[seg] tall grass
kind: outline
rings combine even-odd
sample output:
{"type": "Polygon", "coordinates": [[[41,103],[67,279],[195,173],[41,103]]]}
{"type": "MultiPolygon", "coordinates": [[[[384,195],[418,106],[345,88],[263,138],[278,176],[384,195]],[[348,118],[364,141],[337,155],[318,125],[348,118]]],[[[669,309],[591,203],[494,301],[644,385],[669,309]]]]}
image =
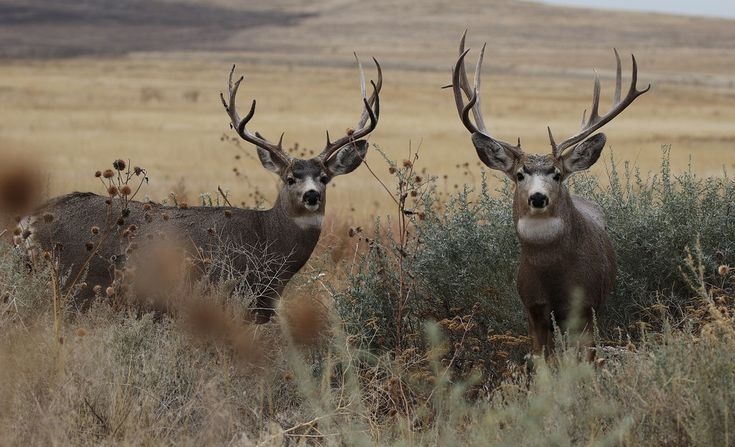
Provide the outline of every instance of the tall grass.
{"type": "Polygon", "coordinates": [[[595,199],[605,207],[620,266],[618,285],[608,307],[599,313],[599,320],[615,342],[602,342],[595,364],[581,362],[574,346],[559,336],[556,356],[547,363],[539,359],[530,375],[521,359],[526,351],[523,312],[512,285],[517,250],[509,206],[510,186],[502,182],[493,194],[484,178],[477,191],[466,190],[439,204],[433,183],[409,164],[391,166],[399,178],[397,209],[406,219],[381,219],[372,230],[352,229],[352,244],[335,243],[337,249],[357,245],[357,255],[334,258],[327,250],[311,262],[311,268],[292,283],[279,311],[278,324],[252,326],[245,319],[243,306],[232,300],[232,285],[194,287],[180,312],[148,314],[103,298],[86,313],[67,312],[56,334],[52,301],[52,272],[30,273],[21,256],[4,244],[0,250],[0,445],[194,445],[207,444],[260,445],[532,446],[561,445],[720,445],[735,442],[732,426],[735,404],[735,271],[719,264],[733,264],[732,181],[726,176],[703,180],[689,173],[671,174],[665,152],[661,172],[645,178],[632,169],[611,167],[609,190],[588,177],[577,177],[570,186],[575,192],[595,199]],[[328,266],[342,258],[339,277],[321,274],[319,266],[328,266]]]}

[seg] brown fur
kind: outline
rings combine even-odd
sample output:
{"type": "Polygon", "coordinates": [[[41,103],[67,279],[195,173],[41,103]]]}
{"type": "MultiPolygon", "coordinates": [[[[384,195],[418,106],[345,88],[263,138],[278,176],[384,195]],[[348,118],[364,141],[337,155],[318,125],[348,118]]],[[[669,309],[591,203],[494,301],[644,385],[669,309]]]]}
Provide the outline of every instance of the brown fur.
{"type": "Polygon", "coordinates": [[[533,341],[533,353],[552,352],[553,346],[553,320],[563,329],[578,333],[591,331],[593,316],[604,304],[614,285],[616,274],[615,252],[605,226],[603,212],[597,204],[569,193],[563,182],[571,173],[589,168],[598,159],[605,142],[605,135],[599,134],[591,137],[561,156],[525,154],[518,147],[510,148],[483,134],[474,133],[473,141],[480,157],[489,167],[501,170],[514,181],[513,218],[520,242],[520,260],[516,278],[518,293],[527,311],[529,334],[533,341]],[[536,208],[531,204],[534,193],[543,193],[545,206],[536,208]],[[576,315],[578,324],[572,327],[572,318],[576,315]]]}

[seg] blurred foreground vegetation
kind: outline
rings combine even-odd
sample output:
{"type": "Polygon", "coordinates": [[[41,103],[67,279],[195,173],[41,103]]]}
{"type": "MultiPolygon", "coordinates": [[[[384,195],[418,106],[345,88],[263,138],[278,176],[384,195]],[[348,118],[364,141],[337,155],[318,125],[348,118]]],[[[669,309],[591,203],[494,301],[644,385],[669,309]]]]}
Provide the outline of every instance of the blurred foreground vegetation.
{"type": "Polygon", "coordinates": [[[735,184],[727,175],[703,180],[688,172],[670,173],[665,150],[660,172],[645,176],[626,164],[610,169],[610,186],[602,188],[593,178],[581,176],[572,180],[571,189],[603,205],[618,256],[618,284],[608,306],[599,312],[598,359],[594,364],[579,361],[574,339],[557,334],[558,354],[547,363],[536,358],[534,372],[527,371],[524,315],[512,281],[518,251],[510,214],[510,185],[489,178],[478,187],[439,201],[435,180],[415,167],[415,158],[390,166],[397,179],[396,214],[379,220],[373,229],[355,228],[324,236],[325,245],[287,292],[276,324],[253,326],[244,315],[248,297],[233,295],[234,285],[201,283],[172,292],[180,307],[168,313],[147,313],[130,304],[104,299],[84,314],[54,309],[54,266],[37,266],[31,274],[23,257],[8,246],[0,245],[0,445],[197,445],[204,444],[261,445],[720,445],[735,441],[731,421],[735,413],[735,270],[735,222],[732,201],[735,184]]]}

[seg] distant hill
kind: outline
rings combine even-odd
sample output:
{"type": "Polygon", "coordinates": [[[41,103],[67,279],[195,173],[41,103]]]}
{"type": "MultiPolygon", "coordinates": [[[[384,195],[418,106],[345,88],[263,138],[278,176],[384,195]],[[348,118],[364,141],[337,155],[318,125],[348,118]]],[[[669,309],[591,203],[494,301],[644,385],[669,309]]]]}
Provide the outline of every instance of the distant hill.
{"type": "Polygon", "coordinates": [[[137,52],[196,52],[200,55],[215,57],[220,53],[239,53],[238,59],[265,62],[329,65],[350,63],[348,55],[353,51],[378,56],[387,66],[421,70],[448,70],[447,53],[456,52],[457,39],[466,27],[470,27],[470,46],[476,48],[484,41],[488,42],[488,70],[516,73],[558,74],[588,76],[591,65],[601,67],[603,75],[612,68],[611,47],[618,47],[622,54],[635,51],[646,64],[647,72],[659,71],[674,81],[731,85],[735,55],[735,21],[659,14],[606,11],[553,6],[535,2],[511,0],[433,0],[411,1],[385,0],[281,0],[259,1],[221,0],[70,0],[55,2],[44,0],[0,0],[0,57],[10,58],[118,55],[137,52]]]}
{"type": "Polygon", "coordinates": [[[24,58],[29,57],[65,57],[95,55],[113,55],[145,51],[194,50],[207,50],[220,48],[222,43],[233,31],[249,30],[259,27],[275,27],[292,26],[309,15],[304,13],[231,9],[202,2],[198,4],[169,2],[157,0],[66,0],[55,2],[43,0],[0,1],[0,57],[24,58]]]}

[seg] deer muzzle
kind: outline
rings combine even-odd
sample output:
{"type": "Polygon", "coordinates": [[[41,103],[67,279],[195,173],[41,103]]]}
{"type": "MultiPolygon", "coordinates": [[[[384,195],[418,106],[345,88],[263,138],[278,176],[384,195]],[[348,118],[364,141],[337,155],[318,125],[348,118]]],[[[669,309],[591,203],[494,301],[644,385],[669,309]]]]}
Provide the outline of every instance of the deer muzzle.
{"type": "Polygon", "coordinates": [[[549,202],[549,197],[544,194],[537,192],[530,196],[528,200],[529,206],[536,209],[542,209],[548,206],[549,202]]]}

